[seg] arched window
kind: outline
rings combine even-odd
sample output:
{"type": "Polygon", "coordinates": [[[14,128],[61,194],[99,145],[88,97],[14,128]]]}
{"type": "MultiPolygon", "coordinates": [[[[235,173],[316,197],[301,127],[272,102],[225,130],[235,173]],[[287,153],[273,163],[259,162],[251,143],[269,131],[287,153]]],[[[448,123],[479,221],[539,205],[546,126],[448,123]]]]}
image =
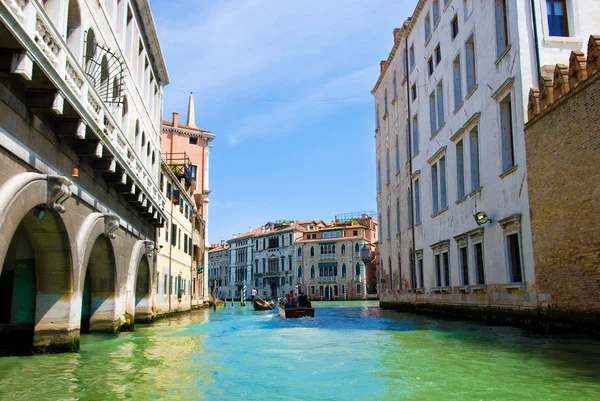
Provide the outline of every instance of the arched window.
{"type": "Polygon", "coordinates": [[[78,61],[80,59],[81,55],[82,36],[81,31],[81,18],[79,5],[77,0],[69,0],[68,8],[67,27],[66,37],[67,45],[70,50],[78,61]]]}
{"type": "Polygon", "coordinates": [[[396,233],[400,233],[401,227],[401,217],[400,202],[399,198],[397,198],[396,207],[396,233]]]}
{"type": "Polygon", "coordinates": [[[345,244],[342,244],[341,249],[341,253],[343,256],[346,252],[346,249],[345,244]]]}
{"type": "Polygon", "coordinates": [[[118,78],[115,77],[113,80],[112,93],[112,97],[113,101],[117,102],[120,95],[120,86],[118,78]]]}
{"type": "Polygon", "coordinates": [[[302,278],[302,271],[301,267],[298,267],[297,270],[298,278],[302,278]]]}
{"type": "Polygon", "coordinates": [[[311,247],[310,256],[313,257],[314,255],[314,247],[315,246],[311,247]]]}
{"type": "Polygon", "coordinates": [[[335,274],[333,274],[336,278],[338,275],[338,271],[337,266],[334,266],[334,271],[333,273],[335,274]]]}
{"type": "Polygon", "coordinates": [[[311,266],[311,278],[315,278],[315,270],[314,266],[311,266]]]}
{"type": "Polygon", "coordinates": [[[87,32],[86,36],[85,47],[85,68],[87,72],[91,68],[90,64],[94,58],[96,51],[96,43],[94,31],[90,28],[87,32]]]}
{"type": "Polygon", "coordinates": [[[360,248],[358,243],[356,244],[355,245],[355,254],[359,254],[360,248]]]}
{"type": "Polygon", "coordinates": [[[139,146],[140,136],[140,129],[139,120],[136,120],[134,132],[133,144],[135,149],[139,146]]]}
{"type": "Polygon", "coordinates": [[[391,257],[388,257],[388,264],[389,278],[389,282],[388,287],[391,292],[393,284],[393,279],[392,266],[391,257]]]}
{"type": "Polygon", "coordinates": [[[361,274],[361,270],[360,263],[357,263],[355,267],[356,274],[357,276],[361,274]]]}
{"type": "Polygon", "coordinates": [[[345,264],[343,264],[342,267],[342,277],[347,277],[347,269],[345,264]]]}
{"type": "Polygon", "coordinates": [[[284,286],[286,284],[285,277],[282,277],[281,280],[281,286],[284,286]]]}
{"type": "Polygon", "coordinates": [[[299,258],[302,256],[302,251],[301,247],[298,247],[297,254],[299,258]]]}
{"type": "Polygon", "coordinates": [[[150,144],[148,141],[146,155],[149,156],[150,156],[150,144]]]}
{"type": "Polygon", "coordinates": [[[321,267],[319,267],[319,277],[323,277],[323,268],[321,267]]]}
{"type": "Polygon", "coordinates": [[[100,80],[101,85],[105,84],[108,82],[109,78],[108,64],[108,60],[106,56],[103,56],[101,61],[100,80]]]}
{"type": "Polygon", "coordinates": [[[121,120],[121,128],[123,132],[126,137],[128,136],[129,123],[128,122],[128,107],[127,98],[128,97],[124,96],[123,100],[121,120]]]}

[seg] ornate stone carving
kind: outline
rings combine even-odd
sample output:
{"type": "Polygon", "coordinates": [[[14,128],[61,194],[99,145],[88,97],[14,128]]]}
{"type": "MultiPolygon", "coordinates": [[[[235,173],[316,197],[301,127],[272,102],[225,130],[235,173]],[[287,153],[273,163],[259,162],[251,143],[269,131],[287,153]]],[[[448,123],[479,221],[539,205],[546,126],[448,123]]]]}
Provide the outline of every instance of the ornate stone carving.
{"type": "Polygon", "coordinates": [[[104,118],[104,126],[105,124],[104,131],[105,135],[109,138],[112,139],[114,134],[115,128],[114,123],[113,125],[109,118],[105,115],[104,118]]]}
{"type": "Polygon", "coordinates": [[[120,226],[120,221],[119,217],[113,214],[107,214],[104,216],[105,228],[105,235],[112,239],[115,239],[115,235],[114,233],[120,226]]]}
{"type": "Polygon", "coordinates": [[[145,252],[147,257],[150,258],[153,256],[153,252],[155,251],[155,243],[152,241],[148,240],[144,242],[145,248],[145,252]]]}
{"type": "Polygon", "coordinates": [[[67,59],[66,64],[66,71],[65,80],[77,95],[80,96],[82,87],[84,81],[78,74],[69,61],[67,59]]]}
{"type": "Polygon", "coordinates": [[[57,57],[60,52],[61,48],[56,41],[49,30],[44,23],[38,16],[36,23],[36,31],[35,40],[38,45],[42,51],[51,62],[55,65],[57,64],[57,57]]]}
{"type": "Polygon", "coordinates": [[[100,103],[96,100],[91,92],[88,92],[88,110],[93,113],[93,117],[98,123],[99,121],[99,116],[101,109],[100,103]]]}
{"type": "Polygon", "coordinates": [[[66,210],[63,204],[71,195],[71,191],[69,187],[72,183],[66,176],[48,175],[47,178],[47,207],[52,210],[63,214],[66,210]]]}
{"type": "Polygon", "coordinates": [[[28,3],[30,1],[28,0],[8,0],[8,4],[12,12],[16,15],[19,20],[23,21],[24,19],[24,9],[28,3]]]}

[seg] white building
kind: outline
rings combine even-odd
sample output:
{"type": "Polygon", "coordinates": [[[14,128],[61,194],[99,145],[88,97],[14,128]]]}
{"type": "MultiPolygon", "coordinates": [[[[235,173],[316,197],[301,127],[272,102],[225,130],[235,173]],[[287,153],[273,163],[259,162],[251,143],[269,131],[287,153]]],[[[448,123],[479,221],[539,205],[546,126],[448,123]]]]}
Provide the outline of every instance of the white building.
{"type": "Polygon", "coordinates": [[[223,241],[216,245],[212,245],[208,253],[208,283],[209,293],[213,296],[223,300],[225,295],[229,295],[229,292],[227,288],[228,281],[229,254],[229,245],[223,241]]]}
{"type": "Polygon", "coordinates": [[[233,238],[227,241],[229,248],[229,265],[227,289],[228,289],[227,298],[240,299],[240,295],[243,288],[244,283],[246,283],[247,289],[246,295],[248,296],[251,290],[250,286],[253,279],[252,264],[253,257],[254,239],[257,234],[261,232],[259,228],[254,230],[240,235],[234,235],[233,238]]]}
{"type": "Polygon", "coordinates": [[[545,297],[535,291],[524,138],[523,134],[528,92],[531,87],[538,87],[538,69],[544,74],[552,74],[555,63],[565,62],[572,50],[582,50],[588,37],[596,28],[600,12],[600,2],[589,0],[530,0],[420,0],[410,20],[394,32],[394,46],[387,60],[381,62],[381,74],[372,92],[376,107],[377,197],[380,226],[380,266],[385,282],[381,300],[395,302],[493,305],[509,307],[537,307],[545,297]],[[492,220],[479,226],[473,216],[482,211],[492,220]]]}

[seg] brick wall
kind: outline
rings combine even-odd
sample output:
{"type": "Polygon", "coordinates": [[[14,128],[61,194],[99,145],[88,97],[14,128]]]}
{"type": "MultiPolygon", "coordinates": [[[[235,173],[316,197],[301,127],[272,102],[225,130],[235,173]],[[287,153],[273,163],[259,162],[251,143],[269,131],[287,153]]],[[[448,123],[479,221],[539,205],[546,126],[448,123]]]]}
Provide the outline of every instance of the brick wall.
{"type": "Polygon", "coordinates": [[[530,208],[537,292],[550,294],[550,307],[556,310],[600,313],[600,75],[600,36],[592,36],[589,41],[587,60],[582,52],[572,52],[568,66],[557,64],[553,80],[545,77],[541,83],[542,88],[530,90],[528,112],[530,121],[526,124],[525,131],[530,208]]]}

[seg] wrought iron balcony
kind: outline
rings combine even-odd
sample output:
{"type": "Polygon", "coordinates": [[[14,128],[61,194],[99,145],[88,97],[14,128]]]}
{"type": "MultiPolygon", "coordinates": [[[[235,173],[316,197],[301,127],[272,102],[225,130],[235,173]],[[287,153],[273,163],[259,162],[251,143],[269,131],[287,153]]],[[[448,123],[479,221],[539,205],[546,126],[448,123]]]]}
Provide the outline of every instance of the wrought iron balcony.
{"type": "Polygon", "coordinates": [[[185,152],[179,153],[163,153],[163,159],[166,163],[175,176],[179,179],[183,178],[185,181],[187,187],[191,186],[192,180],[196,178],[192,176],[192,165],[189,158],[185,152]]]}

